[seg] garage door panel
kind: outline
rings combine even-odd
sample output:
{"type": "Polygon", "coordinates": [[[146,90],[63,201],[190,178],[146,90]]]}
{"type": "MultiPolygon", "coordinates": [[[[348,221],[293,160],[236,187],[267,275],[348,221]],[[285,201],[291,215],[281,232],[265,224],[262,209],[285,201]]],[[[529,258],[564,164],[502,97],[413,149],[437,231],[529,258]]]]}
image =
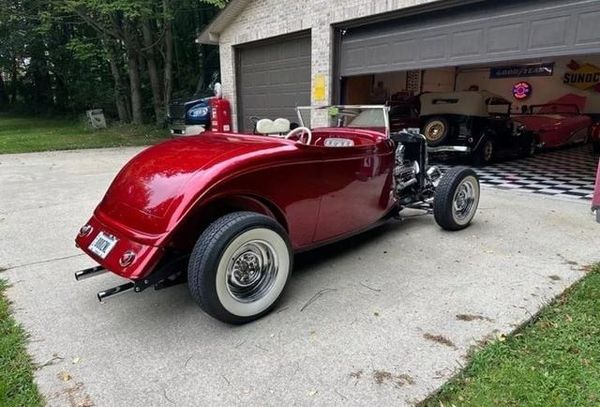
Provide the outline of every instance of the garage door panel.
{"type": "Polygon", "coordinates": [[[523,41],[523,32],[525,32],[524,23],[516,23],[514,24],[509,24],[497,26],[491,26],[488,31],[487,48],[487,52],[493,53],[500,52],[519,52],[521,49],[523,41]]]}
{"type": "Polygon", "coordinates": [[[556,18],[535,20],[531,22],[531,26],[529,46],[530,49],[541,49],[555,47],[566,47],[568,38],[567,39],[569,16],[560,16],[556,18]]]}
{"type": "Polygon", "coordinates": [[[470,30],[454,33],[452,37],[452,54],[456,56],[475,56],[480,54],[482,49],[484,32],[482,29],[473,29],[475,30],[470,30]]]}
{"type": "Polygon", "coordinates": [[[600,30],[598,26],[600,21],[600,11],[580,15],[577,26],[576,40],[578,44],[600,44],[600,30]]]}
{"type": "Polygon", "coordinates": [[[284,38],[273,42],[245,47],[238,49],[238,129],[249,132],[253,127],[250,117],[254,116],[274,119],[278,117],[284,117],[290,120],[297,121],[295,110],[296,105],[310,105],[311,53],[310,37],[305,36],[293,38],[284,38]]]}
{"type": "Polygon", "coordinates": [[[508,0],[501,2],[491,2],[479,3],[477,7],[470,6],[458,7],[436,13],[347,29],[341,40],[340,75],[345,76],[476,63],[495,62],[504,59],[521,59],[525,56],[533,58],[540,57],[600,52],[600,31],[597,27],[600,15],[600,0],[534,0],[526,2],[508,0]],[[370,50],[388,46],[377,59],[368,58],[370,50]]]}
{"type": "Polygon", "coordinates": [[[441,35],[423,38],[421,42],[413,52],[417,49],[421,51],[421,60],[441,60],[446,58],[447,43],[448,41],[447,35],[443,34],[445,35],[441,35]]]}

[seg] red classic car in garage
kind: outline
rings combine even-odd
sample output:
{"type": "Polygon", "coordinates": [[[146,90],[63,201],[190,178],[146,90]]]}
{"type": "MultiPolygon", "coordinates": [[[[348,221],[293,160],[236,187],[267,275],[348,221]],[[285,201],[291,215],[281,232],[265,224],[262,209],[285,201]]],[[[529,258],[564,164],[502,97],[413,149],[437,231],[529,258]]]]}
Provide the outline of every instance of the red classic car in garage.
{"type": "Polygon", "coordinates": [[[257,123],[258,135],[211,132],[165,142],[142,151],[119,172],[91,218],[79,231],[75,244],[101,265],[75,273],[79,280],[108,270],[130,281],[98,294],[99,300],[129,289],[139,292],[149,287],[159,289],[187,280],[191,295],[208,314],[227,323],[242,323],[258,318],[271,310],[282,293],[292,269],[293,254],[359,233],[396,217],[403,208],[421,209],[433,214],[437,223],[448,231],[468,227],[477,210],[480,189],[477,175],[471,169],[455,167],[443,175],[434,167],[428,167],[426,140],[422,135],[402,132],[389,134],[388,106],[332,106],[317,108],[298,108],[301,127],[281,133],[286,119],[262,120],[257,123]],[[309,129],[311,117],[328,118],[330,126],[309,129]]]}
{"type": "Polygon", "coordinates": [[[527,129],[533,131],[536,135],[539,145],[543,148],[549,148],[558,147],[569,144],[588,142],[591,134],[592,120],[590,117],[581,113],[577,105],[573,104],[549,103],[550,104],[535,105],[529,106],[529,113],[514,116],[514,120],[525,125],[527,129]]]}

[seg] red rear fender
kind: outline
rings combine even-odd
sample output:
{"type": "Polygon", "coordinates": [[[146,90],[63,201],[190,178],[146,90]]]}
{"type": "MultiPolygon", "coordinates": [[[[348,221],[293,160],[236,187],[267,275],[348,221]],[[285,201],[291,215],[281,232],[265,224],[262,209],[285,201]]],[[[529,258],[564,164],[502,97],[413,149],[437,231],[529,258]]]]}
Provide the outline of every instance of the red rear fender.
{"type": "Polygon", "coordinates": [[[215,197],[208,202],[204,202],[195,206],[176,227],[167,239],[167,246],[174,247],[180,250],[191,250],[201,232],[211,223],[220,217],[232,212],[243,211],[249,211],[259,213],[274,219],[282,225],[287,232],[288,229],[287,220],[281,209],[271,202],[264,198],[251,196],[241,195],[226,196],[225,195],[215,197]]]}

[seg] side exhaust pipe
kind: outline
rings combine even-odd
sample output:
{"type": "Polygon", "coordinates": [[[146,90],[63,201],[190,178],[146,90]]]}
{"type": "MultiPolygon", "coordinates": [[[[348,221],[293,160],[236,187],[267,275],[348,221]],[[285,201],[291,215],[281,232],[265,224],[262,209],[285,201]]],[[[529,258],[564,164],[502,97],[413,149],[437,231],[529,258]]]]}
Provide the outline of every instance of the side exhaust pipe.
{"type": "Polygon", "coordinates": [[[103,267],[101,266],[97,266],[95,267],[94,267],[78,271],[74,273],[75,278],[78,282],[79,281],[96,276],[104,273],[108,271],[103,267]]]}
{"type": "Polygon", "coordinates": [[[133,282],[129,282],[124,284],[102,291],[97,293],[97,297],[100,302],[101,302],[105,299],[116,295],[123,292],[128,291],[134,288],[135,284],[133,282]]]}

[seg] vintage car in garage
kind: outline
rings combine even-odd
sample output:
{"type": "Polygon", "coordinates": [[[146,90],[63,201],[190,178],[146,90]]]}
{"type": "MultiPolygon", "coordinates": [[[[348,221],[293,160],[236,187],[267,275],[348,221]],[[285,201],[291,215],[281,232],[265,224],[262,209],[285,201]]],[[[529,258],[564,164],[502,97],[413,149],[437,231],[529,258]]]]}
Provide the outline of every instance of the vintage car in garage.
{"type": "Polygon", "coordinates": [[[401,131],[407,129],[418,129],[420,125],[420,121],[419,117],[420,111],[420,104],[419,95],[413,96],[398,97],[390,99],[386,104],[390,107],[389,112],[390,130],[393,132],[401,131]]]}
{"type": "Polygon", "coordinates": [[[243,323],[261,317],[274,307],[291,274],[294,254],[349,237],[401,216],[400,211],[409,208],[430,212],[442,228],[454,231],[467,227],[475,215],[480,195],[479,178],[472,169],[456,167],[442,175],[438,169],[428,165],[425,138],[421,135],[402,132],[390,134],[387,106],[333,106],[316,108],[298,108],[300,126],[282,135],[281,128],[268,119],[257,124],[258,135],[208,131],[202,135],[174,139],[144,150],[122,168],[92,215],[76,235],[76,245],[100,265],[76,273],[76,278],[81,279],[109,271],[126,279],[126,283],[99,293],[99,300],[127,290],[139,292],[149,287],[160,289],[186,280],[192,296],[204,311],[217,319],[230,323],[243,323]],[[313,117],[325,119],[329,124],[323,127],[309,126],[313,117]]]}
{"type": "Polygon", "coordinates": [[[515,154],[523,156],[531,155],[535,152],[536,144],[533,133],[524,126],[510,118],[511,103],[500,96],[484,91],[441,92],[426,93],[420,96],[421,104],[420,120],[422,134],[426,137],[431,153],[450,152],[467,154],[473,157],[475,165],[485,165],[491,162],[495,157],[505,154],[515,154]]]}
{"type": "Polygon", "coordinates": [[[539,146],[542,148],[551,148],[578,143],[587,143],[590,139],[592,128],[592,119],[588,116],[581,113],[577,105],[573,104],[549,103],[550,104],[533,105],[529,106],[529,112],[519,115],[514,116],[514,120],[526,126],[526,128],[534,132],[539,146]]]}

